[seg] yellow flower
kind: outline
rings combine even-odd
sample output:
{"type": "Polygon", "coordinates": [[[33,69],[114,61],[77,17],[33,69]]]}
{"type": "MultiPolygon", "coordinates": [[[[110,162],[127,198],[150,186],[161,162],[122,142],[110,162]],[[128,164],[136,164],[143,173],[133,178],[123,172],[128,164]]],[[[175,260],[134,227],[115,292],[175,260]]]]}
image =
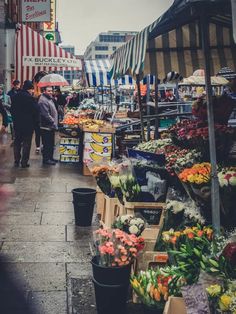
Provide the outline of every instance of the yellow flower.
{"type": "Polygon", "coordinates": [[[225,294],[223,294],[220,298],[219,302],[219,306],[222,311],[228,311],[232,301],[232,298],[229,296],[225,294]]]}
{"type": "Polygon", "coordinates": [[[218,296],[221,292],[221,286],[216,284],[214,285],[212,285],[207,288],[206,289],[207,293],[212,297],[214,297],[218,296]]]}

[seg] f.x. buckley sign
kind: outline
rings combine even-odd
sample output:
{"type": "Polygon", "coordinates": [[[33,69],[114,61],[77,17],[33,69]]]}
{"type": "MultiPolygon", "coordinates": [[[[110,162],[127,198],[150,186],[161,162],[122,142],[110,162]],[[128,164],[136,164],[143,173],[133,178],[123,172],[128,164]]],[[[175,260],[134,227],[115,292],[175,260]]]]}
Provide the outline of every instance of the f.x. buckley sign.
{"type": "Polygon", "coordinates": [[[27,56],[23,56],[23,66],[36,66],[55,67],[74,67],[82,69],[81,68],[81,60],[77,59],[67,58],[57,57],[53,57],[27,56]]]}
{"type": "Polygon", "coordinates": [[[22,0],[22,22],[50,22],[51,18],[51,11],[50,13],[51,5],[51,1],[49,0],[22,0]]]}

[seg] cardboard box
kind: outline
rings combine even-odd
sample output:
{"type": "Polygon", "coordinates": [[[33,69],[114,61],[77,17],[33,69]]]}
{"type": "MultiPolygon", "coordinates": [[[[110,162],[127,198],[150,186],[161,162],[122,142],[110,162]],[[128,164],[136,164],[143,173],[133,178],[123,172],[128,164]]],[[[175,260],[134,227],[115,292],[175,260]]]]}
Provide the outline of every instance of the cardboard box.
{"type": "Polygon", "coordinates": [[[183,298],[179,297],[170,297],[165,306],[165,308],[163,314],[187,314],[185,303],[183,298]]]}

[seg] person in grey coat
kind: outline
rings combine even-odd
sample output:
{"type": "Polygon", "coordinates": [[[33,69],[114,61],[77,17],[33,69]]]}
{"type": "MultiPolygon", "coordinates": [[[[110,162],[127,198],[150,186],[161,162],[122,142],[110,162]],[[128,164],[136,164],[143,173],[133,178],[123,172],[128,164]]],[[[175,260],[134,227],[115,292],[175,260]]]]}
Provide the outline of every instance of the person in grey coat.
{"type": "Polygon", "coordinates": [[[43,93],[40,97],[38,103],[40,111],[40,127],[42,139],[43,147],[42,153],[43,157],[43,164],[48,165],[56,165],[57,160],[53,158],[54,149],[55,141],[55,131],[58,126],[58,114],[54,102],[52,98],[52,94],[53,92],[52,87],[45,87],[43,93]]]}

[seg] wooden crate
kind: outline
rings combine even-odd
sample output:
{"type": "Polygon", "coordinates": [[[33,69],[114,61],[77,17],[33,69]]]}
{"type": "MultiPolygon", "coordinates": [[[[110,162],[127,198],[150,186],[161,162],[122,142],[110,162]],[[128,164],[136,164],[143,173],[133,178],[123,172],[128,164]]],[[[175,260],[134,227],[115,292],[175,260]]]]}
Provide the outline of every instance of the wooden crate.
{"type": "Polygon", "coordinates": [[[84,176],[92,176],[92,175],[87,165],[83,163],[83,172],[82,172],[84,176]]]}
{"type": "Polygon", "coordinates": [[[116,218],[117,217],[121,215],[123,215],[123,206],[120,206],[120,204],[117,198],[110,198],[107,196],[104,197],[104,202],[105,202],[103,211],[101,217],[101,225],[105,228],[111,228],[112,225],[116,218]]]}
{"type": "Polygon", "coordinates": [[[166,303],[163,314],[187,314],[187,312],[185,302],[183,298],[179,297],[173,297],[171,296],[166,303]]]}
{"type": "Polygon", "coordinates": [[[145,251],[144,249],[144,251],[138,258],[136,268],[136,272],[142,270],[144,271],[150,268],[162,267],[163,266],[168,262],[168,256],[167,252],[149,251],[145,251]]]}
{"type": "MultiPolygon", "coordinates": [[[[156,209],[157,214],[161,209],[161,212],[160,217],[158,223],[155,223],[155,226],[162,225],[164,217],[164,215],[165,203],[151,202],[125,202],[124,208],[124,212],[127,214],[133,215],[140,210],[144,210],[142,209],[149,210],[153,210],[154,213],[156,209]]],[[[149,223],[148,220],[147,222],[149,223]]]]}
{"type": "Polygon", "coordinates": [[[98,215],[102,215],[103,211],[104,211],[105,201],[105,195],[98,186],[97,187],[96,192],[97,190],[96,197],[96,205],[97,213],[98,215]]]}

